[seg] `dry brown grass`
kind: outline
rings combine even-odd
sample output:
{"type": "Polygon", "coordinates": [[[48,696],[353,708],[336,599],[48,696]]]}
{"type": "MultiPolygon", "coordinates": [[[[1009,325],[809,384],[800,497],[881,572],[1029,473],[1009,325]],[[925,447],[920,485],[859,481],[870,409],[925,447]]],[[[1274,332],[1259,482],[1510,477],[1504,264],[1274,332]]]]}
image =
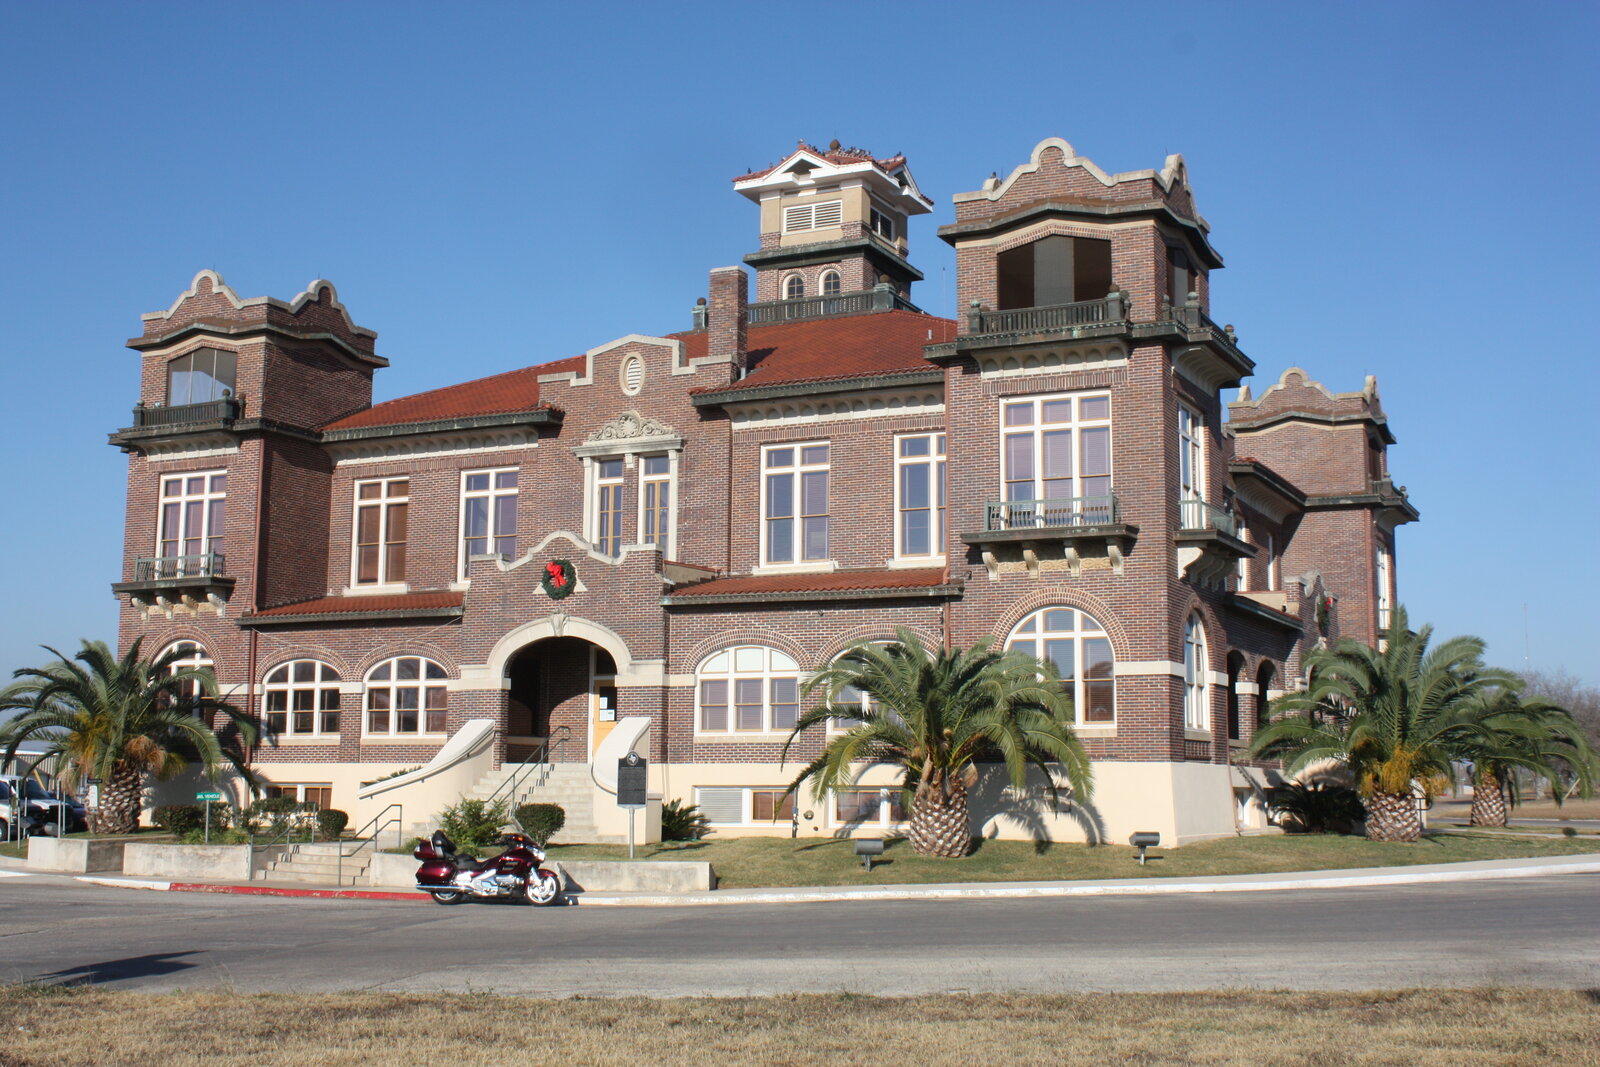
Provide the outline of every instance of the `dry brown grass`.
{"type": "MultiPolygon", "coordinates": [[[[1512,809],[1511,818],[1568,819],[1591,820],[1600,818],[1600,798],[1587,800],[1579,799],[1569,800],[1558,806],[1553,800],[1528,801],[1512,809]]],[[[1465,818],[1470,812],[1471,800],[1438,800],[1432,810],[1435,817],[1442,816],[1465,818]]]]}
{"type": "Polygon", "coordinates": [[[329,994],[325,995],[146,994],[13,988],[0,991],[0,1063],[14,1067],[75,1064],[250,1065],[313,1064],[335,1067],[443,1062],[493,1064],[551,1061],[595,1065],[734,1064],[1050,1064],[1098,1062],[1141,1064],[1400,1064],[1424,1067],[1600,1062],[1600,999],[1593,993],[1548,990],[1412,991],[1373,993],[1226,992],[1222,993],[942,996],[909,999],[823,995],[729,999],[544,1000],[478,995],[329,994]]]}

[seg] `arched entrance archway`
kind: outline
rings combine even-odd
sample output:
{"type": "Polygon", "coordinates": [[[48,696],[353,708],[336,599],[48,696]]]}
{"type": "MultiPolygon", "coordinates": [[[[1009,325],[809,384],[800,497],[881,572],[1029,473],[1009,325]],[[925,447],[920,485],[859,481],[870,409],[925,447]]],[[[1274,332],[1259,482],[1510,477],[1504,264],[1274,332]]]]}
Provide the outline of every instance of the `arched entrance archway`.
{"type": "Polygon", "coordinates": [[[616,718],[616,661],[606,649],[580,637],[562,636],[539,639],[516,651],[506,662],[505,676],[508,684],[506,706],[507,762],[521,762],[536,757],[547,744],[551,762],[587,762],[591,748],[608,733],[616,718]]]}

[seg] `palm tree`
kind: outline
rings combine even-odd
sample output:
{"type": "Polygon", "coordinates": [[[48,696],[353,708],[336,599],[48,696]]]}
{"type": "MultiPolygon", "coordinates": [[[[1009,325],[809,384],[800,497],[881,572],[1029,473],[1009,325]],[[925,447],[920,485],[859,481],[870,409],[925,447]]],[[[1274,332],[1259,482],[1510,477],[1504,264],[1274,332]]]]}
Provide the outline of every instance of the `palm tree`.
{"type": "Polygon", "coordinates": [[[1492,733],[1464,755],[1472,760],[1474,771],[1473,801],[1468,823],[1474,826],[1501,827],[1507,825],[1507,801],[1518,803],[1518,770],[1559,786],[1555,793],[1558,803],[1563,798],[1559,787],[1564,767],[1572,776],[1581,796],[1589,797],[1600,774],[1595,753],[1583,729],[1565,709],[1541,699],[1522,696],[1520,678],[1516,685],[1485,691],[1476,702],[1483,726],[1492,733]]]}
{"type": "Polygon", "coordinates": [[[972,847],[967,794],[978,778],[976,761],[999,755],[1014,787],[1022,787],[1028,765],[1042,770],[1054,796],[1056,791],[1049,761],[1054,761],[1064,773],[1075,799],[1087,800],[1093,786],[1088,757],[1072,730],[1072,698],[1054,678],[1053,667],[1023,653],[994,653],[986,640],[965,651],[943,649],[931,655],[913,633],[903,628],[892,643],[859,642],[807,682],[804,693],[821,693],[826,701],[800,718],[784,748],[811,727],[831,722],[845,728],[792,782],[790,793],[810,778],[814,798],[823,802],[829,791],[854,785],[860,768],[878,765],[898,766],[902,773],[902,795],[910,810],[910,839],[915,852],[942,857],[965,857],[972,847]],[[870,706],[865,707],[851,694],[867,694],[870,706]]]}
{"type": "Polygon", "coordinates": [[[0,711],[21,711],[0,730],[1,764],[9,762],[24,739],[44,739],[69,775],[99,778],[103,783],[99,807],[91,813],[91,830],[97,833],[127,833],[137,828],[145,774],[164,779],[177,775],[196,757],[206,777],[214,783],[229,764],[252,786],[256,779],[244,764],[238,742],[253,743],[256,726],[234,706],[217,699],[217,684],[210,668],[173,670],[172,664],[186,653],[176,649],[154,660],[142,658],[140,638],[120,660],[103,641],[85,641],[73,661],[45,646],[58,660],[43,667],[16,670],[13,683],[0,693],[0,711]],[[224,741],[210,725],[210,711],[221,714],[238,738],[224,741]]]}
{"type": "Polygon", "coordinates": [[[1309,687],[1274,700],[1274,720],[1252,740],[1252,756],[1285,759],[1285,773],[1292,777],[1319,763],[1336,762],[1347,768],[1368,809],[1366,836],[1371,840],[1415,842],[1422,836],[1414,792],[1418,785],[1428,796],[1450,777],[1452,760],[1464,757],[1473,747],[1498,745],[1477,703],[1487,690],[1514,684],[1514,676],[1482,665],[1483,641],[1471,636],[1452,637],[1430,650],[1431,625],[1411,633],[1404,610],[1397,607],[1381,650],[1350,640],[1308,654],[1309,687]]]}

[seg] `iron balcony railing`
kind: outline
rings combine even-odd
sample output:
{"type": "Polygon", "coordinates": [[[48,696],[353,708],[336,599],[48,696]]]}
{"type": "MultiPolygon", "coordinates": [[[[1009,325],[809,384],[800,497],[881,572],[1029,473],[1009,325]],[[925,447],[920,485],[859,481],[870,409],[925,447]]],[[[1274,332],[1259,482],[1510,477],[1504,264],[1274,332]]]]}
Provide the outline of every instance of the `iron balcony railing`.
{"type": "Polygon", "coordinates": [[[881,285],[870,290],[841,294],[769,301],[751,304],[748,308],[748,321],[751,326],[800,319],[900,309],[917,310],[915,306],[904,299],[889,285],[881,285]]]}
{"type": "Polygon", "coordinates": [[[1185,499],[1180,501],[1180,530],[1185,531],[1216,531],[1232,537],[1238,538],[1238,521],[1234,515],[1225,510],[1198,499],[1185,499]]]}
{"type": "Polygon", "coordinates": [[[1113,293],[1101,299],[1064,304],[993,311],[975,305],[969,313],[969,332],[977,334],[1008,333],[1026,333],[1120,322],[1126,319],[1126,303],[1121,293],[1113,293]]]}
{"type": "Polygon", "coordinates": [[[987,505],[986,532],[1034,529],[1067,529],[1093,527],[1114,524],[1121,522],[1118,500],[1114,494],[1099,496],[1037,500],[990,501],[987,505]]]}
{"type": "Polygon", "coordinates": [[[135,559],[134,581],[143,582],[217,577],[223,573],[224,557],[222,553],[210,553],[135,559]]]}
{"type": "Polygon", "coordinates": [[[231,421],[239,416],[240,402],[237,397],[230,396],[204,402],[169,406],[154,406],[136,405],[133,410],[134,428],[163,428],[231,421]]]}

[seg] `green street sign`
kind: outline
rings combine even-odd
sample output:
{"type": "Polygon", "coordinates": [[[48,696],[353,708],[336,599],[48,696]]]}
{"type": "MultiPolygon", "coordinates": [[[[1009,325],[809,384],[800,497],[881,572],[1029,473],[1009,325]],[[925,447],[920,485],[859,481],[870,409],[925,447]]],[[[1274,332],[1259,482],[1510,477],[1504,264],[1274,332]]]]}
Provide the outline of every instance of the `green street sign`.
{"type": "Polygon", "coordinates": [[[200,801],[219,801],[223,799],[223,794],[219,792],[201,792],[196,794],[195,800],[200,801]]]}

